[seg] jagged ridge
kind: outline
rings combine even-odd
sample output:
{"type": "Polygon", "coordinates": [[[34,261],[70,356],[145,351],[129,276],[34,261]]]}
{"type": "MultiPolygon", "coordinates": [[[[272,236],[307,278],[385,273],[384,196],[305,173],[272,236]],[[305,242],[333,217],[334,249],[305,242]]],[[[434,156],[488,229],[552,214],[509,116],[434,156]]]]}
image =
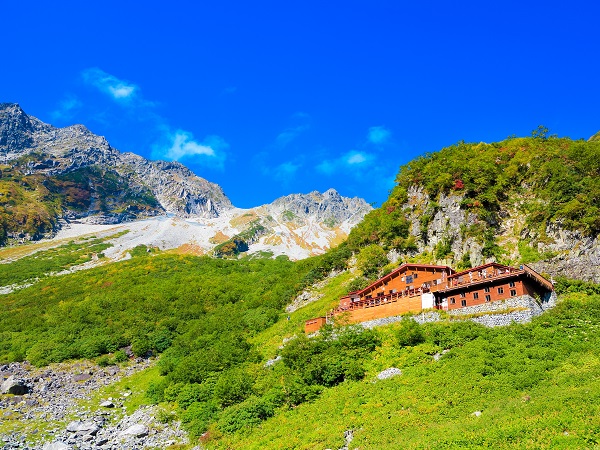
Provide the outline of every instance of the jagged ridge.
{"type": "Polygon", "coordinates": [[[105,138],[94,134],[82,125],[74,125],[63,128],[56,128],[28,115],[16,104],[0,104],[0,153],[6,163],[33,152],[40,154],[43,159],[30,167],[31,171],[48,175],[58,175],[93,165],[98,165],[115,170],[129,185],[136,184],[148,187],[165,211],[183,217],[195,216],[216,217],[221,211],[233,207],[219,186],[195,175],[187,168],[178,162],[151,161],[131,153],[122,153],[112,147],[105,138]]]}

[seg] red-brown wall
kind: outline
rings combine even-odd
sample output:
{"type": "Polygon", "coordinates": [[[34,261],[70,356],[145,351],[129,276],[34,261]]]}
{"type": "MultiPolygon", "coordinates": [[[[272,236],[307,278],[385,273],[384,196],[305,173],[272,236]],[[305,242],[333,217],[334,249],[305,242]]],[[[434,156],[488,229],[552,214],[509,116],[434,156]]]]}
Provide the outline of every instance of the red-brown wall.
{"type": "Polygon", "coordinates": [[[524,290],[522,280],[499,280],[495,283],[487,283],[480,286],[472,286],[463,290],[457,290],[453,291],[447,295],[448,309],[456,309],[467,306],[473,306],[495,301],[502,300],[517,296],[524,295],[524,290]],[[464,297],[460,296],[462,291],[465,295],[464,297]],[[489,295],[489,300],[486,300],[486,295],[489,295]],[[500,287],[503,292],[498,292],[500,287]],[[490,291],[486,293],[486,287],[490,291]],[[514,291],[514,295],[511,295],[511,291],[514,291]],[[510,285],[514,282],[514,286],[510,285]],[[454,303],[451,302],[454,298],[454,303]],[[463,300],[466,301],[463,305],[463,300]]]}
{"type": "Polygon", "coordinates": [[[394,302],[384,303],[377,306],[357,309],[346,312],[349,323],[357,323],[369,320],[403,314],[409,312],[419,312],[422,308],[422,303],[421,296],[419,295],[412,297],[403,297],[394,302]]]}
{"type": "MultiPolygon", "coordinates": [[[[438,268],[412,267],[408,266],[405,270],[393,274],[391,278],[377,283],[362,292],[360,296],[361,300],[369,297],[374,298],[381,294],[386,295],[392,293],[393,289],[397,292],[404,292],[410,285],[410,289],[418,289],[425,283],[429,284],[431,292],[445,287],[445,280],[442,284],[442,272],[448,270],[440,267],[438,268]],[[409,284],[406,280],[408,276],[414,277],[409,284]],[[433,284],[433,281],[439,281],[440,284],[433,284]]],[[[445,275],[448,276],[448,271],[445,275]]]]}
{"type": "Polygon", "coordinates": [[[314,332],[318,330],[324,325],[326,324],[326,318],[324,317],[320,317],[312,319],[306,321],[305,324],[305,333],[310,333],[314,332]]]}

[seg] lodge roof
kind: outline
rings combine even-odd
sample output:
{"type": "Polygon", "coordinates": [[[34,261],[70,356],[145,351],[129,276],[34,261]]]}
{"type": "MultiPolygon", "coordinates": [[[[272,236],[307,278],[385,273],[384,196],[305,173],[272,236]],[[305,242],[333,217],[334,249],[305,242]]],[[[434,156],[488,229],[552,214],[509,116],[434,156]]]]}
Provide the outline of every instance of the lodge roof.
{"type": "Polygon", "coordinates": [[[446,270],[450,274],[456,272],[448,266],[444,266],[424,264],[408,263],[403,263],[402,265],[388,274],[372,283],[368,286],[361,290],[352,292],[347,295],[349,296],[352,294],[361,294],[384,283],[389,280],[395,275],[405,271],[410,268],[425,269],[435,269],[446,270]]]}
{"type": "Polygon", "coordinates": [[[490,263],[485,265],[481,266],[453,275],[451,279],[455,279],[457,275],[463,275],[470,272],[478,271],[491,266],[506,269],[508,269],[506,273],[497,275],[489,278],[475,280],[447,287],[438,291],[439,294],[450,294],[456,291],[463,291],[477,285],[493,283],[499,280],[506,280],[522,278],[528,278],[540,286],[550,291],[554,290],[553,284],[538,273],[526,265],[522,265],[521,268],[517,269],[499,264],[495,263],[490,263]]]}

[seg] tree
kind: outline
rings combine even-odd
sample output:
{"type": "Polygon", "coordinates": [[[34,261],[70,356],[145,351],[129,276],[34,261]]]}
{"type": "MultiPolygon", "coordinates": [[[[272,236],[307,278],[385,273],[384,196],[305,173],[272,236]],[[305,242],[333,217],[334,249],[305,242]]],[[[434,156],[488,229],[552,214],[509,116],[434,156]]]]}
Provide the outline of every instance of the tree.
{"type": "Polygon", "coordinates": [[[362,271],[364,276],[368,278],[376,277],[380,268],[387,264],[389,262],[385,252],[382,247],[376,244],[372,244],[362,249],[357,256],[357,267],[362,271]]]}
{"type": "Polygon", "coordinates": [[[539,125],[536,129],[532,131],[532,137],[537,139],[546,140],[549,130],[548,128],[542,125],[539,125]]]}

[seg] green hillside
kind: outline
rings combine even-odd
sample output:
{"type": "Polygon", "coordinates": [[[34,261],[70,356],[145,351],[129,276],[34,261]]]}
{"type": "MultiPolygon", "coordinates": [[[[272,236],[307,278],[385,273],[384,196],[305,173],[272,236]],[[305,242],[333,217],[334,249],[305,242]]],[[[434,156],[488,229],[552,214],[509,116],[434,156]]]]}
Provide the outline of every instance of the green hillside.
{"type": "Polygon", "coordinates": [[[600,287],[591,284],[562,282],[560,305],[528,325],[516,325],[502,329],[489,329],[470,323],[443,322],[421,326],[413,322],[365,332],[352,328],[329,330],[310,340],[302,335],[303,320],[330,309],[352,280],[347,271],[327,281],[320,300],[289,315],[281,310],[299,290],[345,264],[346,250],[295,263],[283,259],[232,261],[170,255],[149,256],[141,247],[132,260],[42,281],[33,286],[0,298],[0,362],[27,359],[39,365],[76,358],[95,358],[102,364],[123,360],[119,348],[130,344],[135,354],[161,354],[157,371],[151,372],[145,402],[160,403],[177,414],[193,437],[202,437],[207,448],[340,448],[345,430],[353,428],[356,448],[447,448],[491,446],[501,448],[577,448],[600,440],[597,420],[600,391],[600,360],[596,352],[599,343],[600,287]],[[392,366],[402,369],[402,376],[375,382],[377,373],[392,366]],[[265,362],[279,355],[283,358],[267,368],[265,362]],[[280,350],[282,339],[298,335],[280,350]],[[432,357],[447,350],[438,362],[432,357]],[[482,410],[481,418],[470,415],[482,410]]]}
{"type": "MultiPolygon", "coordinates": [[[[433,200],[432,211],[419,211],[421,224],[427,224],[435,211],[435,199],[444,192],[463,195],[461,208],[476,213],[479,225],[463,232],[479,236],[491,256],[500,248],[495,238],[499,221],[508,207],[522,211],[528,228],[537,230],[541,240],[547,224],[554,223],[592,237],[598,233],[600,143],[548,137],[542,129],[532,138],[512,138],[496,144],[458,144],[418,159],[401,168],[391,197],[351,232],[348,241],[325,255],[291,263],[285,256],[275,259],[245,258],[230,260],[149,252],[142,246],[132,252],[133,259],[57,277],[43,277],[31,286],[0,297],[0,363],[27,360],[39,366],[86,357],[102,365],[124,362],[126,345],[138,356],[159,356],[155,367],[122,383],[141,383],[146,393],[126,401],[127,409],[142,403],[156,403],[183,423],[193,440],[210,449],[227,448],[337,449],[345,445],[344,432],[353,431],[352,449],[411,448],[594,448],[600,445],[600,285],[558,279],[559,306],[528,323],[493,329],[450,319],[422,326],[410,320],[364,332],[360,327],[326,326],[318,336],[309,338],[303,334],[304,321],[329,311],[344,293],[390,269],[385,252],[395,248],[415,259],[443,257],[449,252],[439,244],[431,255],[417,254],[417,238],[410,234],[412,208],[405,208],[409,189],[418,184],[433,200]],[[290,314],[283,310],[302,290],[311,286],[318,299],[290,314]],[[388,368],[399,368],[403,374],[380,381],[376,375],[388,368]],[[342,270],[353,260],[357,271],[342,270]]],[[[109,246],[104,239],[91,238],[0,264],[0,279],[5,284],[29,282],[38,274],[58,271],[83,263],[109,246]]],[[[32,195],[39,191],[11,178],[5,182],[32,195]]],[[[528,244],[518,249],[532,260],[542,258],[528,244]]],[[[66,197],[48,188],[49,195],[61,208],[66,197]]],[[[60,182],[79,183],[76,174],[60,182]]]]}

